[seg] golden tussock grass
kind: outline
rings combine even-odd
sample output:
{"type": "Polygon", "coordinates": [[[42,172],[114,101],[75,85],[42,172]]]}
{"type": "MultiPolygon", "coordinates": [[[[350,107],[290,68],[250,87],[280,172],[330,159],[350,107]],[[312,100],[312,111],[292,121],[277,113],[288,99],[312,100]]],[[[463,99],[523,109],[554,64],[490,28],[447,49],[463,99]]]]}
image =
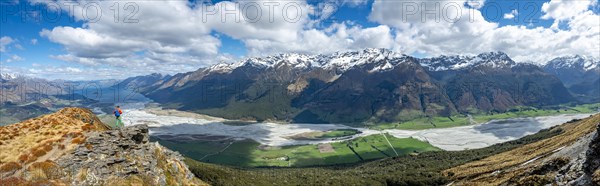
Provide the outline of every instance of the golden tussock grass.
{"type": "Polygon", "coordinates": [[[57,164],[52,161],[48,160],[45,161],[32,163],[27,169],[28,171],[33,177],[31,180],[41,180],[54,179],[58,179],[62,177],[63,173],[61,169],[57,164]]]}
{"type": "Polygon", "coordinates": [[[21,164],[14,162],[7,162],[9,163],[5,163],[0,166],[0,173],[3,173],[10,172],[18,170],[22,168],[21,164]]]}
{"type": "Polygon", "coordinates": [[[82,132],[83,131],[89,131],[95,129],[96,127],[90,124],[88,124],[81,127],[82,132]]]}
{"type": "Polygon", "coordinates": [[[562,147],[571,145],[580,138],[595,131],[597,126],[600,122],[600,113],[594,116],[577,122],[564,124],[560,126],[564,132],[553,137],[529,144],[523,146],[509,151],[494,155],[481,160],[471,162],[443,171],[443,175],[451,175],[453,179],[461,181],[466,183],[457,183],[458,185],[463,184],[476,183],[486,185],[498,185],[507,181],[511,178],[522,173],[529,166],[534,166],[534,163],[531,163],[526,166],[521,166],[526,162],[539,157],[544,157],[551,154],[554,151],[562,147]],[[499,174],[491,174],[496,171],[504,171],[499,174]]]}
{"type": "Polygon", "coordinates": [[[86,138],[84,137],[78,137],[74,139],[70,142],[73,144],[83,144],[86,140],[86,138]]]}
{"type": "Polygon", "coordinates": [[[24,163],[26,164],[31,163],[36,161],[38,158],[38,157],[32,155],[33,156],[29,156],[28,160],[24,163]]]}
{"type": "Polygon", "coordinates": [[[3,178],[5,179],[0,178],[0,185],[3,186],[19,186],[26,185],[27,183],[27,181],[21,178],[15,177],[11,177],[7,178],[3,178]]]}
{"type": "Polygon", "coordinates": [[[46,144],[45,146],[44,144],[43,150],[47,152],[51,151],[53,148],[54,147],[50,144],[46,144]]]}
{"type": "Polygon", "coordinates": [[[32,151],[32,155],[36,157],[40,157],[45,155],[46,153],[47,152],[43,149],[36,149],[32,151]]]}
{"type": "Polygon", "coordinates": [[[82,133],[78,131],[73,131],[75,132],[70,132],[66,134],[65,133],[62,137],[66,138],[69,137],[73,137],[71,138],[82,136],[84,135],[82,133]]]}
{"type": "MultiPolygon", "coordinates": [[[[0,162],[17,162],[15,161],[27,162],[36,161],[38,155],[43,154],[35,150],[51,151],[56,142],[62,142],[67,140],[72,141],[74,137],[76,143],[81,143],[85,141],[84,134],[90,131],[98,131],[109,129],[101,123],[92,112],[86,109],[74,108],[65,108],[56,113],[42,116],[11,125],[0,127],[0,162]],[[37,155],[26,159],[18,155],[23,154],[30,154],[35,152],[37,155]],[[35,149],[30,147],[36,147],[35,149]]],[[[76,146],[64,146],[62,148],[59,144],[59,150],[69,150],[76,146]]]]}
{"type": "Polygon", "coordinates": [[[18,159],[20,163],[21,162],[27,162],[28,158],[29,160],[29,155],[23,154],[21,155],[20,155],[18,159]]]}

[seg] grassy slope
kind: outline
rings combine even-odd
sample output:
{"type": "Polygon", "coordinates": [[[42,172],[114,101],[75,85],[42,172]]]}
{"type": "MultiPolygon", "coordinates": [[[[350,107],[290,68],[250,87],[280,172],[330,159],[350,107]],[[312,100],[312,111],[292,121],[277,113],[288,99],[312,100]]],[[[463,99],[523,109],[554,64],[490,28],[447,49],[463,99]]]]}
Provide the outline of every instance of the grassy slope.
{"type": "MultiPolygon", "coordinates": [[[[27,164],[33,162],[37,159],[53,150],[57,150],[60,145],[69,149],[79,144],[71,140],[82,137],[82,133],[92,130],[107,130],[107,127],[102,124],[95,116],[92,112],[86,109],[74,108],[65,108],[53,114],[50,114],[27,120],[18,123],[5,126],[0,126],[0,163],[13,162],[17,162],[27,164]]],[[[59,150],[63,151],[65,148],[59,150]]]]}
{"type": "MultiPolygon", "coordinates": [[[[517,108],[513,111],[503,113],[489,114],[476,114],[472,115],[474,121],[478,123],[484,123],[492,120],[522,117],[528,117],[547,116],[561,114],[570,114],[593,113],[597,112],[600,107],[600,102],[595,104],[589,104],[574,106],[568,106],[564,105],[546,109],[524,108],[517,108]]],[[[471,125],[468,116],[456,115],[458,116],[446,117],[441,117],[421,118],[399,123],[385,123],[374,126],[371,128],[378,129],[394,129],[419,130],[433,128],[444,128],[471,125]]]]}
{"type": "Polygon", "coordinates": [[[320,152],[317,145],[304,145],[277,147],[259,148],[259,143],[250,140],[238,141],[234,141],[230,146],[229,142],[182,142],[160,141],[161,144],[171,149],[176,150],[193,159],[205,162],[237,166],[251,167],[268,166],[279,166],[283,167],[292,166],[299,167],[354,163],[362,161],[348,146],[349,144],[358,154],[363,160],[371,160],[384,158],[395,155],[394,149],[400,155],[408,154],[414,152],[438,151],[441,150],[427,143],[411,138],[400,139],[386,134],[388,139],[394,148],[392,149],[382,135],[373,135],[342,142],[330,143],[335,152],[320,152]]]}
{"type": "Polygon", "coordinates": [[[562,133],[562,127],[555,127],[517,140],[491,146],[486,148],[461,151],[439,151],[425,152],[418,155],[407,155],[364,163],[357,165],[317,167],[309,168],[236,168],[199,162],[189,158],[185,161],[195,175],[213,185],[439,185],[449,183],[449,179],[440,173],[443,170],[476,160],[482,159],[489,156],[517,148],[527,144],[542,140],[562,133]]]}
{"type": "Polygon", "coordinates": [[[592,117],[578,122],[566,124],[562,126],[566,132],[556,136],[527,145],[477,161],[472,162],[446,170],[445,174],[451,175],[456,179],[460,180],[465,184],[492,185],[499,185],[520,174],[532,168],[535,163],[530,162],[525,167],[525,163],[535,158],[545,157],[563,147],[571,145],[582,137],[596,130],[596,126],[600,123],[600,115],[596,115],[592,117]],[[502,171],[502,174],[490,174],[496,171],[502,171]]]}

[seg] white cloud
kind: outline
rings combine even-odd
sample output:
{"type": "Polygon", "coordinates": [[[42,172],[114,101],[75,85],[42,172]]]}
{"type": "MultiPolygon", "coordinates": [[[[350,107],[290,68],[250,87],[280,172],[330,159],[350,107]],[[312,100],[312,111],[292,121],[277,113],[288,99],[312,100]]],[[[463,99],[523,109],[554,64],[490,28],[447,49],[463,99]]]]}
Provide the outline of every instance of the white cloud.
{"type": "Polygon", "coordinates": [[[543,4],[541,11],[544,13],[541,18],[544,19],[554,19],[554,23],[552,24],[551,28],[558,29],[560,22],[568,22],[583,14],[588,11],[589,7],[597,4],[599,0],[552,0],[543,4]]]}
{"type": "Polygon", "coordinates": [[[22,45],[18,44],[14,44],[14,47],[20,50],[24,50],[25,49],[22,45]]]}
{"type": "Polygon", "coordinates": [[[274,53],[289,52],[320,54],[332,53],[337,51],[356,50],[367,48],[390,48],[393,43],[393,37],[390,28],[384,25],[368,28],[363,28],[360,26],[353,26],[346,23],[337,23],[323,30],[313,29],[300,31],[297,40],[290,42],[284,42],[256,39],[250,39],[243,41],[249,50],[249,55],[269,55],[274,53]]]}
{"type": "Polygon", "coordinates": [[[31,41],[30,41],[32,45],[36,45],[38,42],[38,40],[34,38],[35,39],[31,39],[31,41]]]}
{"type": "Polygon", "coordinates": [[[232,2],[226,1],[220,2],[212,6],[204,6],[204,10],[214,10],[216,15],[206,15],[207,19],[207,23],[217,31],[224,33],[236,39],[262,39],[278,41],[293,41],[297,39],[298,35],[297,31],[302,30],[304,26],[309,20],[309,15],[312,8],[303,1],[274,1],[250,1],[232,2]],[[236,22],[235,14],[238,17],[236,22]]]}
{"type": "Polygon", "coordinates": [[[0,38],[0,52],[6,52],[7,46],[13,42],[15,41],[10,37],[6,36],[4,36],[0,38]]]}
{"type": "Polygon", "coordinates": [[[590,5],[596,4],[598,0],[552,0],[543,4],[541,9],[544,14],[542,17],[544,19],[554,19],[560,21],[570,19],[578,15],[583,12],[587,11],[590,5]]]}
{"type": "Polygon", "coordinates": [[[466,4],[473,8],[478,9],[479,9],[485,5],[485,0],[467,0],[466,4]]]}
{"type": "MultiPolygon", "coordinates": [[[[116,20],[111,16],[104,16],[97,20],[87,20],[80,14],[82,5],[69,12],[78,20],[86,20],[84,26],[80,28],[66,27],[56,27],[50,30],[44,30],[39,34],[65,46],[69,52],[78,56],[99,58],[108,57],[121,57],[129,53],[142,51],[161,52],[186,53],[199,56],[216,54],[221,42],[210,35],[210,29],[207,24],[203,23],[198,10],[189,7],[187,1],[131,1],[130,5],[139,11],[132,17],[121,16],[116,20]],[[127,23],[123,20],[134,21],[127,23]]],[[[120,6],[126,6],[120,1],[77,1],[80,5],[91,4],[98,4],[103,15],[113,15],[111,8],[116,2],[120,2],[120,6]]],[[[46,0],[39,3],[46,3],[46,0]]]]}
{"type": "Polygon", "coordinates": [[[519,10],[515,9],[513,10],[509,13],[504,14],[503,18],[506,19],[513,19],[518,15],[518,11],[519,10]]]}
{"type": "Polygon", "coordinates": [[[6,60],[6,62],[10,63],[11,62],[16,62],[25,60],[21,57],[17,55],[12,55],[11,57],[6,60]]]}
{"type": "MultiPolygon", "coordinates": [[[[598,48],[600,40],[599,20],[598,16],[589,11],[577,14],[567,22],[571,29],[565,30],[558,30],[539,27],[531,28],[524,26],[500,26],[496,23],[486,21],[479,10],[461,7],[460,11],[453,11],[451,7],[445,12],[434,15],[422,15],[421,10],[398,12],[408,5],[424,5],[428,7],[435,6],[436,1],[431,2],[395,1],[389,1],[375,0],[369,19],[378,23],[388,25],[395,29],[395,38],[394,49],[405,53],[421,53],[429,56],[461,54],[475,54],[490,51],[503,51],[507,53],[517,61],[531,61],[542,63],[554,57],[574,54],[589,55],[599,57],[598,48]],[[458,17],[461,18],[454,21],[447,19],[458,17]]],[[[466,1],[441,1],[440,7],[450,7],[466,1]]]]}
{"type": "MultiPolygon", "coordinates": [[[[85,22],[81,27],[62,26],[41,30],[41,36],[64,46],[66,53],[52,56],[52,58],[74,63],[89,69],[126,69],[125,76],[139,75],[151,72],[174,73],[189,71],[224,60],[232,60],[236,58],[218,51],[222,44],[217,34],[223,34],[241,41],[245,46],[250,56],[287,52],[312,53],[326,53],[367,48],[388,48],[408,54],[421,53],[431,56],[446,54],[474,54],[483,52],[501,50],[518,60],[539,62],[558,56],[574,54],[598,55],[600,35],[599,16],[586,9],[598,0],[575,3],[553,0],[544,4],[543,17],[564,23],[570,28],[565,30],[516,26],[502,26],[484,19],[479,9],[483,6],[485,0],[420,1],[413,0],[374,1],[368,19],[381,25],[366,27],[350,22],[338,22],[325,27],[320,24],[341,6],[365,5],[366,0],[331,0],[322,2],[313,7],[304,1],[224,1],[214,4],[197,4],[192,6],[186,1],[132,1],[139,9],[136,15],[137,23],[123,23],[123,16],[115,22],[111,7],[116,1],[95,1],[77,0],[79,4],[96,3],[101,6],[103,17],[96,21],[85,20],[80,8],[69,12],[75,19],[85,22]],[[438,13],[422,15],[422,8],[433,9],[437,7],[438,13]],[[325,3],[333,4],[333,9],[323,9],[325,3]],[[285,17],[284,10],[291,14],[285,17]]],[[[507,19],[515,18],[519,13],[515,10],[503,16],[507,19]]],[[[11,41],[2,45],[2,52],[11,41]]],[[[41,4],[53,1],[36,1],[41,4]]],[[[108,75],[114,71],[102,71],[108,75]]],[[[108,76],[122,76],[122,74],[112,74],[108,76]]]]}
{"type": "MultiPolygon", "coordinates": [[[[187,65],[193,69],[218,62],[213,59],[223,58],[218,50],[221,44],[219,39],[211,35],[212,30],[242,41],[251,55],[260,55],[283,52],[294,52],[315,53],[334,52],[338,50],[357,49],[368,47],[392,47],[393,41],[390,28],[384,25],[371,28],[364,28],[346,23],[332,25],[333,32],[317,29],[312,26],[310,15],[316,15],[315,8],[303,1],[271,1],[239,1],[233,2],[225,1],[214,4],[200,4],[190,7],[186,1],[133,1],[139,8],[138,23],[117,23],[110,17],[93,22],[89,21],[79,28],[64,26],[41,30],[40,35],[65,47],[67,54],[56,55],[51,58],[91,66],[99,66],[106,65],[118,67],[131,67],[167,71],[156,67],[165,64],[187,65]]],[[[90,1],[101,5],[104,15],[112,15],[109,7],[115,4],[111,1],[90,1]]],[[[69,12],[78,20],[85,20],[79,8],[69,12]]],[[[361,1],[344,1],[339,3],[365,3],[361,1]]],[[[87,1],[77,1],[81,4],[90,3],[87,1]]],[[[40,1],[37,3],[45,3],[48,1],[40,1]]]]}

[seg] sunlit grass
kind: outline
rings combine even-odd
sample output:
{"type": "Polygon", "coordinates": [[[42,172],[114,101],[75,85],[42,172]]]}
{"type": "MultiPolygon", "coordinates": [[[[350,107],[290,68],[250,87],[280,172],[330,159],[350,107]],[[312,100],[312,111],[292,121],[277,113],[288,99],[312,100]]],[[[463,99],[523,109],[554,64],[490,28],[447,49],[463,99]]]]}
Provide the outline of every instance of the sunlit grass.
{"type": "Polygon", "coordinates": [[[167,147],[178,151],[184,155],[200,161],[228,165],[248,167],[273,166],[284,167],[290,166],[299,167],[323,165],[344,164],[361,162],[361,159],[347,146],[351,146],[363,160],[370,160],[396,156],[394,150],[400,155],[404,155],[416,152],[437,151],[441,150],[425,142],[410,138],[406,138],[400,139],[386,134],[388,139],[394,148],[393,150],[382,135],[378,134],[341,142],[335,142],[330,144],[335,152],[320,152],[317,145],[303,145],[276,147],[265,147],[256,142],[250,140],[236,141],[229,145],[229,142],[186,142],[158,141],[163,145],[167,147]]]}
{"type": "Polygon", "coordinates": [[[485,113],[471,114],[473,119],[473,123],[471,121],[467,115],[456,115],[448,117],[423,117],[402,122],[386,123],[378,124],[371,127],[373,129],[395,129],[416,130],[420,130],[434,128],[445,128],[469,125],[474,123],[480,124],[494,120],[527,117],[549,116],[563,114],[584,114],[588,113],[592,114],[598,112],[600,107],[600,103],[593,104],[588,104],[572,106],[570,105],[562,105],[545,108],[523,107],[517,107],[506,112],[502,113],[485,113]]]}

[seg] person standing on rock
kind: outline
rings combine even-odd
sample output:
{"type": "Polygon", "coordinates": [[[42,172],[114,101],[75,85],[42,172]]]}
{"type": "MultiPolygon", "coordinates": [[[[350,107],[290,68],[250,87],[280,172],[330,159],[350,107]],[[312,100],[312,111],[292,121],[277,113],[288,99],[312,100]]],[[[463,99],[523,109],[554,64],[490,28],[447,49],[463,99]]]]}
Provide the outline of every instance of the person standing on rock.
{"type": "Polygon", "coordinates": [[[122,113],[123,113],[121,109],[120,110],[120,106],[116,106],[115,110],[113,112],[116,118],[116,123],[115,127],[118,128],[119,128],[119,124],[122,127],[124,127],[124,125],[121,118],[122,113]]]}

